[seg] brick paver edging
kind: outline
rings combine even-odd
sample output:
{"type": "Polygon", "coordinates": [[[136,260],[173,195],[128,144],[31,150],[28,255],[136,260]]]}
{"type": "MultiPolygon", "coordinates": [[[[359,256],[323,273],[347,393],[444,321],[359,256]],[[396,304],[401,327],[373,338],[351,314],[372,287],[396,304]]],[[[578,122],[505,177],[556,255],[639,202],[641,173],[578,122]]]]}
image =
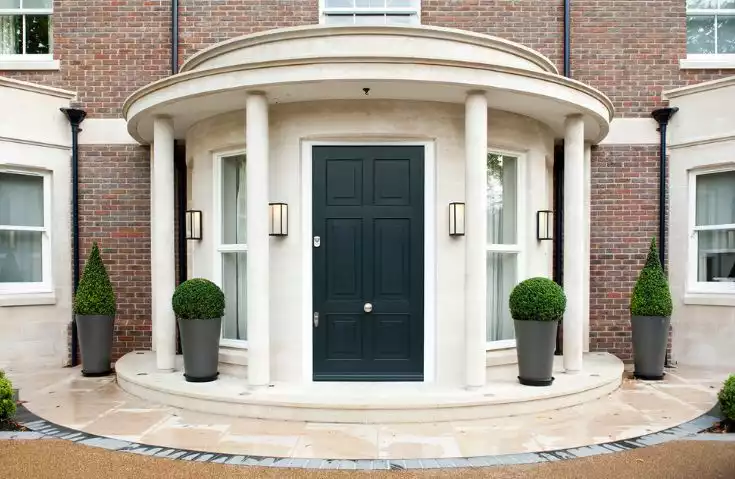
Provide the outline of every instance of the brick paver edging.
{"type": "Polygon", "coordinates": [[[90,434],[55,424],[37,416],[24,407],[18,406],[17,421],[32,431],[26,432],[0,432],[0,439],[61,439],[104,449],[178,460],[248,466],[257,466],[320,469],[377,470],[429,469],[438,468],[474,468],[550,462],[613,453],[650,446],[693,436],[712,426],[722,418],[718,406],[695,419],[662,431],[629,439],[582,447],[539,452],[459,458],[423,459],[362,459],[356,460],[334,459],[316,459],[273,457],[227,454],[181,449],[174,449],[131,442],[90,434]]]}

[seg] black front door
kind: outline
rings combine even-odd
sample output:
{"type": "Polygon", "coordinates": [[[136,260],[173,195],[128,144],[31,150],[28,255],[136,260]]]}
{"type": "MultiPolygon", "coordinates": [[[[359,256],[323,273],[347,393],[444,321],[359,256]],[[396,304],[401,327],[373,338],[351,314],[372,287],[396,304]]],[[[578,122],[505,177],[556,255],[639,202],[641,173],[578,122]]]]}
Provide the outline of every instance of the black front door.
{"type": "Polygon", "coordinates": [[[424,257],[423,218],[424,148],[419,146],[314,146],[313,153],[313,251],[314,330],[313,357],[315,381],[423,381],[423,312],[424,257]]]}

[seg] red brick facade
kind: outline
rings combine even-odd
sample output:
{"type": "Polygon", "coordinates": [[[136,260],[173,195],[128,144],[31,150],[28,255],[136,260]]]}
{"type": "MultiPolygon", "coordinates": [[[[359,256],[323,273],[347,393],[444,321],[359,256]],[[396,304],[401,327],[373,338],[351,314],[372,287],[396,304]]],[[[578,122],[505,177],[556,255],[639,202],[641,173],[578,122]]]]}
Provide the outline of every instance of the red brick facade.
{"type": "MultiPolygon", "coordinates": [[[[79,0],[54,0],[54,56],[62,62],[60,72],[0,72],[13,77],[76,91],[90,118],[119,118],[122,102],[134,90],[170,74],[171,1],[165,0],[130,0],[123,2],[90,2],[79,0]]],[[[662,106],[661,91],[674,87],[704,81],[735,73],[715,70],[700,71],[680,70],[678,61],[686,56],[685,2],[681,0],[636,1],[626,0],[587,0],[572,2],[571,64],[573,77],[600,90],[612,99],[618,117],[647,117],[654,108],[662,106]]],[[[592,168],[591,311],[591,349],[611,351],[630,360],[628,298],[638,270],[643,263],[650,238],[657,234],[658,196],[658,147],[595,147],[592,168]]],[[[100,239],[103,256],[109,267],[118,296],[116,357],[134,348],[150,346],[150,246],[149,153],[146,148],[127,146],[84,146],[81,153],[80,215],[83,259],[93,239],[100,239]]],[[[563,58],[563,0],[426,0],[422,2],[422,23],[496,35],[529,46],[549,57],[561,71],[563,58]]],[[[267,29],[318,23],[318,0],[294,0],[286,2],[270,0],[180,0],[180,63],[202,48],[233,37],[267,29]]]]}

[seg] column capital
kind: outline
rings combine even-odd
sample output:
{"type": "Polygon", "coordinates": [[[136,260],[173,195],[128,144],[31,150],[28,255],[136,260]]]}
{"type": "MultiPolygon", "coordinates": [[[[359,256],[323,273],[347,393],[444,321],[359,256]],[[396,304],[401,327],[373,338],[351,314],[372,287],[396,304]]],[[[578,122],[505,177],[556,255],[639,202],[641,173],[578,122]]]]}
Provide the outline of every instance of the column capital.
{"type": "Polygon", "coordinates": [[[484,96],[488,93],[486,91],[482,90],[471,90],[467,92],[466,95],[467,98],[475,96],[484,96]]]}
{"type": "Polygon", "coordinates": [[[266,93],[264,91],[260,90],[250,90],[246,92],[246,96],[260,96],[265,97],[266,95],[266,93]]]}
{"type": "Polygon", "coordinates": [[[154,121],[173,121],[173,117],[171,115],[165,114],[157,114],[153,116],[154,121]]]}

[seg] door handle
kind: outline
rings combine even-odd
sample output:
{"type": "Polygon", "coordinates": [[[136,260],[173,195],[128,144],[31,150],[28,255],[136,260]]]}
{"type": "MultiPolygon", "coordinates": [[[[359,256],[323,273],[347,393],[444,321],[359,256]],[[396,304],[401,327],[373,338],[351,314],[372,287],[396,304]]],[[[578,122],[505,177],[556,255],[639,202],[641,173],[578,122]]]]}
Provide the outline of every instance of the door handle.
{"type": "Polygon", "coordinates": [[[364,306],[364,312],[368,313],[372,312],[373,309],[373,305],[370,303],[365,303],[364,306]]]}
{"type": "Polygon", "coordinates": [[[313,324],[316,329],[319,325],[319,312],[314,312],[313,315],[313,324]]]}

